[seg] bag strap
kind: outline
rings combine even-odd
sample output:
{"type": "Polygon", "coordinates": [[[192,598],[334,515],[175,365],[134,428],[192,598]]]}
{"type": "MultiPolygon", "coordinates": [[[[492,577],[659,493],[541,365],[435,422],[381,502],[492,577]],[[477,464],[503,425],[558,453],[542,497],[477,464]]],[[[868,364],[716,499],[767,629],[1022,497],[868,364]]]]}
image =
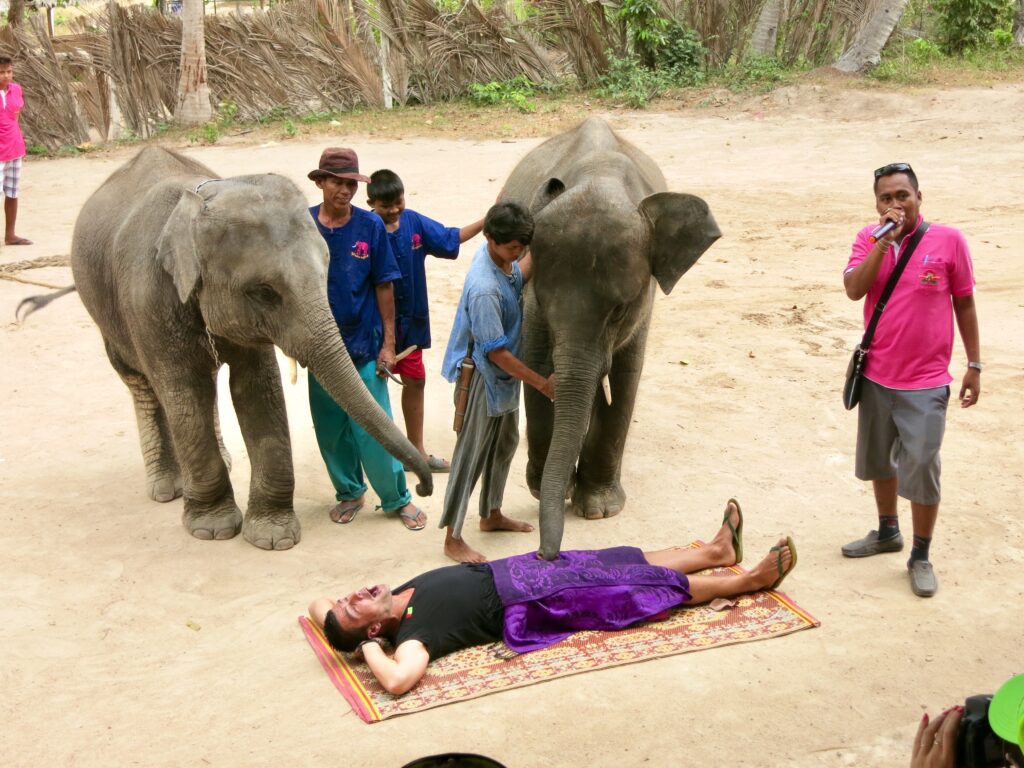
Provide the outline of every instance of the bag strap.
{"type": "Polygon", "coordinates": [[[880,317],[896,285],[918,244],[929,227],[929,222],[923,221],[920,225],[903,251],[896,266],[887,283],[876,305],[861,342],[860,347],[862,351],[867,351],[872,341],[880,317]]]}

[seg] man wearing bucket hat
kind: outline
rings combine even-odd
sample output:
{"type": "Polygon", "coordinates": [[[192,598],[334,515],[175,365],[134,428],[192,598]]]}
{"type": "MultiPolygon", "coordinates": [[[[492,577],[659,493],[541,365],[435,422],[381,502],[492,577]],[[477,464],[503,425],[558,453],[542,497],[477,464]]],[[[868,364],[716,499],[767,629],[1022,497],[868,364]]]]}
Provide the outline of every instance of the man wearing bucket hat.
{"type": "Polygon", "coordinates": [[[922,718],[913,745],[911,768],[972,768],[976,765],[1003,766],[1010,768],[1024,768],[1024,674],[1019,674],[1005,682],[988,703],[986,719],[981,728],[975,728],[976,734],[968,740],[962,732],[963,727],[972,717],[972,701],[981,701],[979,712],[984,711],[985,696],[972,697],[967,700],[966,715],[964,706],[957,706],[947,710],[930,722],[927,713],[922,718]]]}
{"type": "MultiPolygon", "coordinates": [[[[392,281],[402,278],[383,224],[378,216],[351,204],[360,182],[369,182],[369,178],[359,173],[358,157],[354,149],[333,147],[323,150],[318,166],[307,175],[323,193],[323,202],[310,208],[310,212],[329,249],[328,300],[347,349],[368,391],[391,419],[392,415],[385,377],[395,365],[395,309],[392,281]]],[[[329,513],[333,522],[349,524],[365,503],[366,477],[378,496],[385,514],[396,514],[409,530],[420,530],[426,526],[426,516],[412,501],[401,464],[344,412],[311,373],[309,377],[310,408],[317,440],[339,503],[329,513]]]]}

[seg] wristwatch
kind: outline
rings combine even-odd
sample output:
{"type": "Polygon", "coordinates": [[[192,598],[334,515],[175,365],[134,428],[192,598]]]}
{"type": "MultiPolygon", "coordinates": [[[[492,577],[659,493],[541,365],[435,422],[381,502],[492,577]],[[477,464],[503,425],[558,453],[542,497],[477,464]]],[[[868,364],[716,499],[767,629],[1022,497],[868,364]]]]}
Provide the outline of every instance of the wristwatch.
{"type": "Polygon", "coordinates": [[[983,369],[983,364],[980,362],[968,362],[968,368],[975,369],[980,373],[983,369]]]}

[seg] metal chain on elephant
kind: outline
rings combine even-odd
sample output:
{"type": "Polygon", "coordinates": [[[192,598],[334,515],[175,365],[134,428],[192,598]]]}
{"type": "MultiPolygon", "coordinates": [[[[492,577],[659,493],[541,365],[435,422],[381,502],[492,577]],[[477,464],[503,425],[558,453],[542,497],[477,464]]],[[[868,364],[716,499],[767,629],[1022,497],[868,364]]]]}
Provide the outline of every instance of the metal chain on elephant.
{"type": "Polygon", "coordinates": [[[204,327],[210,350],[214,360],[216,368],[218,371],[222,364],[217,352],[213,337],[207,325],[204,327]]]}

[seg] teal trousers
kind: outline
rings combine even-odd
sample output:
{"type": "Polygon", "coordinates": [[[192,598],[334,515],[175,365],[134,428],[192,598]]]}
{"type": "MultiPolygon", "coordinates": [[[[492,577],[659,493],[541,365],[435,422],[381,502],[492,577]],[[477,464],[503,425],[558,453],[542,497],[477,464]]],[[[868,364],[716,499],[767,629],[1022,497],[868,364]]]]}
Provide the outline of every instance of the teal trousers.
{"type": "MultiPolygon", "coordinates": [[[[390,454],[338,405],[310,372],[308,377],[310,410],[318,445],[339,501],[360,498],[367,490],[364,474],[381,502],[380,506],[387,513],[396,512],[412,500],[401,463],[390,454]]],[[[376,361],[372,360],[356,368],[370,393],[389,418],[393,419],[386,379],[376,376],[376,361]]]]}

